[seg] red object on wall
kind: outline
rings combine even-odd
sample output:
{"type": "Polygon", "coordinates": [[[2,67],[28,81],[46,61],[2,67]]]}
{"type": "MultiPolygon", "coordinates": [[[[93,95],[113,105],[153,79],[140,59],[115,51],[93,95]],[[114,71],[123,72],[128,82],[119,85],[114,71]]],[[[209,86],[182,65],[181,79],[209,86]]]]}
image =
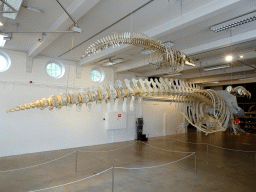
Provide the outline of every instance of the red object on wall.
{"type": "Polygon", "coordinates": [[[29,82],[32,83],[32,81],[29,82]]]}
{"type": "Polygon", "coordinates": [[[121,117],[121,114],[118,114],[118,117],[121,117]]]}
{"type": "Polygon", "coordinates": [[[105,118],[102,119],[105,120],[105,118]]]}

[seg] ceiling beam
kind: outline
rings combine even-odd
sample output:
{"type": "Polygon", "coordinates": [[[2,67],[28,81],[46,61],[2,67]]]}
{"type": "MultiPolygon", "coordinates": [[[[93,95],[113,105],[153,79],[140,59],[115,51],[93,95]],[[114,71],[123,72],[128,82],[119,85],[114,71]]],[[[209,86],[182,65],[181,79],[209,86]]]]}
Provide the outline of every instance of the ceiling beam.
{"type": "Polygon", "coordinates": [[[242,5],[242,1],[240,0],[224,0],[226,1],[220,0],[215,0],[190,12],[186,13],[179,17],[165,23],[145,32],[145,34],[151,37],[158,38],[162,36],[168,35],[170,33],[196,24],[197,23],[204,21],[215,16],[223,13],[235,8],[240,5],[242,5]]]}
{"type": "Polygon", "coordinates": [[[197,46],[188,49],[182,50],[182,51],[188,55],[194,55],[198,53],[204,52],[229,46],[246,42],[256,39],[256,30],[253,30],[246,32],[235,35],[221,39],[197,46]]]}
{"type": "Polygon", "coordinates": [[[142,67],[148,66],[150,64],[147,62],[144,61],[146,60],[140,60],[142,61],[135,62],[131,62],[127,64],[121,65],[120,66],[116,68],[115,72],[117,73],[124,72],[135,69],[142,67]]]}
{"type": "MultiPolygon", "coordinates": [[[[182,29],[200,22],[210,18],[214,16],[225,12],[236,7],[241,5],[242,4],[241,0],[216,0],[212,2],[200,7],[177,18],[167,22],[154,28],[150,30],[142,32],[144,33],[150,37],[154,38],[158,38],[162,36],[166,35],[172,32],[182,29]]],[[[109,57],[110,54],[116,54],[116,49],[108,49],[103,51],[99,54],[101,55],[97,54],[87,57],[83,59],[79,62],[79,65],[83,65],[88,64],[91,62],[95,62],[96,61],[100,58],[104,58],[109,57]]],[[[132,49],[132,46],[122,46],[118,48],[118,52],[122,52],[128,49],[132,49]]]]}
{"type": "MultiPolygon", "coordinates": [[[[74,14],[74,19],[78,20],[87,12],[101,0],[88,1],[86,0],[74,0],[72,4],[67,8],[68,13],[73,14],[74,14]]],[[[37,42],[28,52],[28,57],[32,58],[36,56],[42,52],[48,46],[53,43],[53,41],[61,35],[61,33],[57,34],[47,34],[44,38],[43,42],[37,42]]],[[[72,24],[72,23],[69,17],[66,13],[63,13],[56,21],[47,31],[51,32],[52,31],[64,31],[68,29],[72,24]]]]}

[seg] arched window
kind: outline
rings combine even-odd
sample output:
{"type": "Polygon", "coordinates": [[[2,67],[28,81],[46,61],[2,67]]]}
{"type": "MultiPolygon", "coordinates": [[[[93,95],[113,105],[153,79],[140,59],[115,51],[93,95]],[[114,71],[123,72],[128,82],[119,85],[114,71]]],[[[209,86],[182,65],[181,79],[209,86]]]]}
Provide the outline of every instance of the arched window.
{"type": "Polygon", "coordinates": [[[99,82],[98,83],[103,81],[105,76],[104,71],[101,69],[97,67],[96,67],[92,69],[90,73],[90,74],[91,79],[95,82],[99,82]]]}
{"type": "Polygon", "coordinates": [[[52,60],[48,62],[46,66],[46,71],[48,74],[49,75],[52,77],[57,78],[61,78],[65,73],[65,68],[62,62],[54,60],[52,60]]]}
{"type": "Polygon", "coordinates": [[[3,51],[0,51],[0,72],[4,72],[4,71],[8,70],[11,64],[11,60],[8,54],[3,51]]]}

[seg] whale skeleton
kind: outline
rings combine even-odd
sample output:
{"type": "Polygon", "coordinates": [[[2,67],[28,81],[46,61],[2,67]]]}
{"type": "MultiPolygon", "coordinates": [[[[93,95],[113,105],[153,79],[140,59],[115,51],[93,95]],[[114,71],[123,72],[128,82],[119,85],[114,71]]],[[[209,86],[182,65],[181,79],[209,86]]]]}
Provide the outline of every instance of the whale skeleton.
{"type": "Polygon", "coordinates": [[[48,98],[44,98],[40,100],[22,105],[6,111],[8,113],[34,108],[38,108],[42,110],[46,108],[53,110],[54,108],[59,109],[66,106],[67,110],[71,110],[73,105],[76,105],[76,111],[81,111],[82,106],[86,105],[88,111],[92,111],[92,103],[96,101],[97,107],[97,111],[101,112],[101,106],[104,101],[107,105],[106,109],[109,113],[111,110],[111,100],[114,101],[114,111],[118,111],[118,104],[121,99],[123,102],[121,111],[126,112],[128,99],[130,100],[130,110],[134,110],[134,104],[135,98],[138,98],[139,102],[144,98],[150,97],[151,98],[169,98],[170,102],[174,102],[176,108],[185,118],[187,123],[189,123],[194,126],[199,130],[207,134],[225,130],[231,125],[236,134],[236,128],[233,122],[234,115],[241,113],[242,109],[237,106],[236,97],[231,94],[251,97],[251,94],[245,89],[240,87],[240,89],[232,88],[230,92],[226,91],[220,91],[220,92],[209,89],[204,90],[199,86],[195,84],[175,79],[161,78],[148,81],[147,79],[143,80],[141,79],[137,80],[133,78],[132,82],[126,78],[123,83],[118,79],[115,84],[109,82],[107,87],[101,85],[97,88],[91,87],[87,89],[82,89],[77,93],[73,91],[69,91],[68,94],[63,93],[57,96],[53,95],[48,98]]]}
{"type": "Polygon", "coordinates": [[[186,55],[178,50],[171,47],[166,46],[165,44],[158,40],[151,38],[146,35],[141,33],[136,33],[126,32],[121,34],[113,34],[96,41],[87,48],[82,56],[80,60],[86,57],[88,57],[94,54],[102,51],[108,48],[112,47],[114,48],[119,47],[122,45],[131,45],[144,48],[145,49],[151,51],[150,57],[151,59],[150,63],[154,63],[160,68],[164,68],[164,67],[169,69],[169,73],[177,73],[183,70],[184,65],[195,66],[195,63],[186,55]]]}

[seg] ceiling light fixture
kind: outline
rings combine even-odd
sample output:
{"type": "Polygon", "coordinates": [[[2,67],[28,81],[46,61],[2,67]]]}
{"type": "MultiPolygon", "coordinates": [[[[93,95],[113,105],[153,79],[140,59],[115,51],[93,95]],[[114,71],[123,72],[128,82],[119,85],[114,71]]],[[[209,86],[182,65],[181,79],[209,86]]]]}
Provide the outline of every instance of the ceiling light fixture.
{"type": "Polygon", "coordinates": [[[124,62],[125,61],[121,58],[118,58],[113,60],[109,59],[110,60],[102,65],[104,66],[109,66],[120,63],[124,62]]]}
{"type": "Polygon", "coordinates": [[[4,38],[8,36],[4,35],[0,35],[0,47],[3,47],[5,44],[6,40],[4,38]]]}
{"type": "Polygon", "coordinates": [[[169,77],[174,76],[183,75],[181,73],[177,73],[175,74],[166,75],[163,77],[169,77]]]}
{"type": "Polygon", "coordinates": [[[247,14],[236,18],[228,21],[211,27],[211,30],[217,32],[223,31],[229,29],[245,24],[256,20],[256,12],[252,12],[254,13],[247,14]]]}
{"type": "Polygon", "coordinates": [[[3,26],[3,24],[4,23],[0,22],[0,26],[3,26]]]}
{"type": "Polygon", "coordinates": [[[146,55],[151,53],[152,51],[147,49],[143,49],[142,51],[141,49],[141,54],[142,54],[146,55]]]}
{"type": "Polygon", "coordinates": [[[226,61],[230,62],[231,61],[233,60],[233,57],[229,55],[230,56],[226,56],[226,61]]]}
{"type": "Polygon", "coordinates": [[[24,8],[25,8],[29,10],[41,13],[43,13],[43,9],[30,5],[22,5],[24,4],[20,5],[24,8]]]}
{"type": "Polygon", "coordinates": [[[219,65],[221,66],[218,66],[207,68],[202,69],[205,71],[217,70],[218,69],[228,68],[231,66],[229,65],[219,65]]]}
{"type": "Polygon", "coordinates": [[[213,82],[206,82],[201,84],[209,84],[216,83],[220,83],[217,81],[213,82]]]}
{"type": "Polygon", "coordinates": [[[249,78],[237,79],[240,80],[251,80],[256,78],[256,77],[251,77],[253,78],[249,78]]]}
{"type": "Polygon", "coordinates": [[[243,58],[243,55],[241,55],[240,58],[243,58]]]}

